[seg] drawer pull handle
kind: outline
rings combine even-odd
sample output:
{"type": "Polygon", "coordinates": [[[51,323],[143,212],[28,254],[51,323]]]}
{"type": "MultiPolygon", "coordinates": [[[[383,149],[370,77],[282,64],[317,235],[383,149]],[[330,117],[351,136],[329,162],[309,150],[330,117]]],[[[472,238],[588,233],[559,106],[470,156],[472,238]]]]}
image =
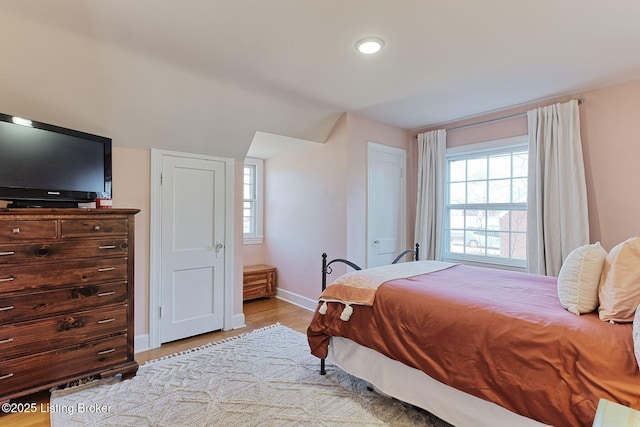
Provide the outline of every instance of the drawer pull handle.
{"type": "Polygon", "coordinates": [[[94,225],[93,230],[94,231],[100,231],[101,227],[98,225],[94,225]]]}
{"type": "Polygon", "coordinates": [[[105,319],[97,321],[98,324],[104,324],[112,322],[116,320],[115,318],[108,318],[110,319],[105,319]]]}
{"type": "Polygon", "coordinates": [[[13,228],[12,230],[13,234],[19,234],[20,232],[20,228],[13,228]]]}
{"type": "Polygon", "coordinates": [[[0,380],[8,379],[9,378],[15,375],[12,373],[10,373],[2,376],[0,376],[0,380]]]}
{"type": "Polygon", "coordinates": [[[7,339],[1,340],[0,339],[0,344],[3,344],[8,343],[13,341],[14,340],[12,337],[7,339]]]}
{"type": "Polygon", "coordinates": [[[14,281],[15,279],[15,277],[11,276],[9,277],[0,279],[0,282],[7,282],[14,281]]]}
{"type": "Polygon", "coordinates": [[[97,294],[98,297],[110,296],[116,294],[116,292],[115,291],[112,291],[108,292],[102,292],[97,294]]]}
{"type": "Polygon", "coordinates": [[[103,245],[105,246],[100,246],[97,248],[101,250],[108,249],[114,249],[117,247],[114,245],[103,245]]]}
{"type": "Polygon", "coordinates": [[[102,272],[111,271],[115,270],[115,267],[102,267],[104,268],[100,268],[99,267],[98,272],[102,272]]]}
{"type": "Polygon", "coordinates": [[[12,251],[8,251],[6,252],[0,252],[0,256],[6,256],[13,255],[16,253],[12,251]]]}
{"type": "Polygon", "coordinates": [[[6,306],[4,307],[0,307],[0,311],[7,311],[15,308],[13,307],[15,306],[6,306]]]}
{"type": "Polygon", "coordinates": [[[115,352],[116,349],[114,348],[112,348],[110,349],[97,352],[98,355],[102,355],[107,354],[114,352],[115,352]]]}

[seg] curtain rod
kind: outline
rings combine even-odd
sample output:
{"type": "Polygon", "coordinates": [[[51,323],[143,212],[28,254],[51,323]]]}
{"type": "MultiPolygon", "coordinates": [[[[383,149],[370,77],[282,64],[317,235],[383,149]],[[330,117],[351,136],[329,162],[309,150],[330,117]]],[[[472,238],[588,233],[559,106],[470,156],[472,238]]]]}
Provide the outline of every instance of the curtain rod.
{"type": "MultiPolygon", "coordinates": [[[[464,128],[486,124],[513,118],[527,115],[526,111],[518,113],[492,119],[488,119],[483,121],[477,122],[456,126],[450,128],[444,127],[447,131],[459,130],[464,128]]],[[[587,101],[583,98],[577,98],[578,105],[582,105],[587,101]]],[[[414,137],[417,138],[417,133],[414,137]]],[[[422,131],[418,133],[423,133],[422,131]]]]}

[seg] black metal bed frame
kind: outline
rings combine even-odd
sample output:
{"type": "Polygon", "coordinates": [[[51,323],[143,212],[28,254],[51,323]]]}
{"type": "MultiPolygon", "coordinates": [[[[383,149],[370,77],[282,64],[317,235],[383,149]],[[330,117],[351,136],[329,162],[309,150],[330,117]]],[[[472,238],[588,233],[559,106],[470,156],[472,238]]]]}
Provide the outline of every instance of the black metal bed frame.
{"type": "MultiPolygon", "coordinates": [[[[323,252],[322,257],[322,292],[327,288],[327,275],[332,273],[331,263],[339,262],[347,265],[355,270],[362,270],[362,268],[356,264],[348,260],[340,258],[337,258],[327,262],[327,254],[323,252]]],[[[415,249],[407,249],[400,254],[393,260],[391,264],[395,264],[397,263],[408,254],[414,254],[414,261],[419,261],[419,244],[415,243],[415,249]]],[[[320,375],[326,375],[325,364],[325,359],[321,359],[320,375]]]]}

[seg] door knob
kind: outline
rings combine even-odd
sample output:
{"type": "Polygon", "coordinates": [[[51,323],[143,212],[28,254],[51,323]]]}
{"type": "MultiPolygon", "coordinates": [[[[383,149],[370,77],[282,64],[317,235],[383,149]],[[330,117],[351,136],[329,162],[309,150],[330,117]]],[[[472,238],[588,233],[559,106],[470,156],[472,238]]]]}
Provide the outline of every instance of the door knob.
{"type": "Polygon", "coordinates": [[[221,250],[225,247],[224,246],[221,242],[216,242],[215,249],[216,253],[216,257],[219,257],[220,255],[221,250]]]}

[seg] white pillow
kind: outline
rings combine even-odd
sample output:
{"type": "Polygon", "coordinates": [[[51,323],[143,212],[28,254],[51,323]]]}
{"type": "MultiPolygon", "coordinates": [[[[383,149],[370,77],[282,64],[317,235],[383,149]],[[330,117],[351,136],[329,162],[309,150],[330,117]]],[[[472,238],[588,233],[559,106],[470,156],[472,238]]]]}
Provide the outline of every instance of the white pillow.
{"type": "Polygon", "coordinates": [[[610,250],[603,267],[599,290],[599,316],[601,320],[620,323],[633,321],[635,313],[640,302],[640,237],[634,237],[626,240],[610,250]]]}
{"type": "Polygon", "coordinates": [[[633,332],[634,350],[635,356],[640,369],[640,304],[636,310],[634,319],[633,324],[633,332]]]}
{"type": "Polygon", "coordinates": [[[559,273],[557,284],[559,298],[563,307],[572,313],[577,315],[594,311],[598,306],[598,288],[603,267],[608,252],[597,242],[591,245],[587,244],[577,248],[570,252],[563,264],[559,273]]]}

